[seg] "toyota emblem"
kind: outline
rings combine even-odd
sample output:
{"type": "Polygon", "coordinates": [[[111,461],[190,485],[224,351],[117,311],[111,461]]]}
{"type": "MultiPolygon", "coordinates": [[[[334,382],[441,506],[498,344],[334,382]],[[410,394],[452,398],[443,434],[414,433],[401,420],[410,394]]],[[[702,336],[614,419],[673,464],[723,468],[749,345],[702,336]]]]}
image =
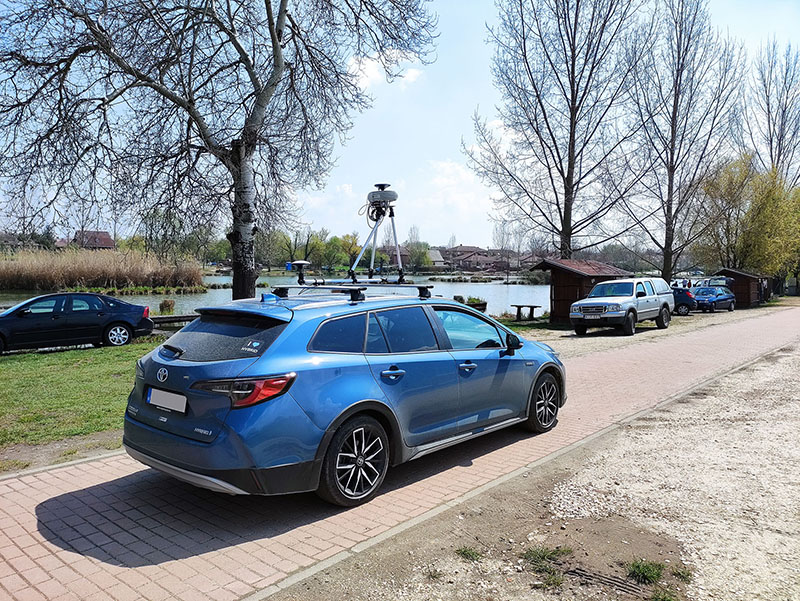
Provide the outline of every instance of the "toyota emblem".
{"type": "Polygon", "coordinates": [[[159,369],[157,373],[157,377],[158,381],[164,383],[167,379],[169,374],[167,369],[163,367],[159,369]]]}

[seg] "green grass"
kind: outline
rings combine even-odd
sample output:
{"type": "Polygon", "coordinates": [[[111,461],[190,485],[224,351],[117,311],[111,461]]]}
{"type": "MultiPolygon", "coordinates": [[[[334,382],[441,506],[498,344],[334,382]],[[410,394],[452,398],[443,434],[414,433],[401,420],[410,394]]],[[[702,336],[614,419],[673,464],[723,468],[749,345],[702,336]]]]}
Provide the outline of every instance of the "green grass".
{"type": "Polygon", "coordinates": [[[693,572],[688,568],[682,567],[676,568],[673,568],[671,572],[674,577],[680,581],[687,584],[691,583],[693,576],[693,572]]]}
{"type": "Polygon", "coordinates": [[[637,559],[627,564],[627,576],[640,584],[653,584],[657,582],[661,579],[665,567],[663,563],[653,562],[643,559],[637,559]]]}
{"type": "Polygon", "coordinates": [[[17,460],[13,459],[0,459],[0,473],[14,471],[19,471],[24,469],[30,466],[30,462],[17,460]]]}
{"type": "Polygon", "coordinates": [[[471,547],[459,547],[455,552],[458,556],[466,560],[474,562],[478,561],[482,558],[482,554],[477,550],[471,547]]]}
{"type": "Polygon", "coordinates": [[[19,443],[40,444],[122,427],[127,398],[133,384],[136,360],[160,342],[160,338],[148,337],[126,346],[38,353],[34,352],[0,356],[0,447],[19,443]]]}
{"type": "Polygon", "coordinates": [[[542,546],[538,546],[527,549],[521,556],[525,560],[530,563],[533,571],[541,576],[542,580],[541,588],[559,588],[563,583],[563,572],[557,567],[557,563],[561,558],[572,554],[572,549],[568,547],[562,547],[550,548],[542,546]]]}
{"type": "Polygon", "coordinates": [[[677,594],[673,589],[669,588],[664,588],[658,587],[653,593],[650,598],[650,601],[680,601],[680,600],[677,594]]]}

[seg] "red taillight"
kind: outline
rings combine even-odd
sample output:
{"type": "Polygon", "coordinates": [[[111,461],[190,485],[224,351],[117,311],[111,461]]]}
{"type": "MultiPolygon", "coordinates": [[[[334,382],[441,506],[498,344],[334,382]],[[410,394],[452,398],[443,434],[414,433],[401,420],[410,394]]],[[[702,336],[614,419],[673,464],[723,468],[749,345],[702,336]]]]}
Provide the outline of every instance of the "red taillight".
{"type": "Polygon", "coordinates": [[[150,311],[149,306],[145,306],[144,309],[143,318],[149,318],[150,311]]]}
{"type": "Polygon", "coordinates": [[[238,408],[248,407],[274,398],[286,392],[292,384],[296,376],[294,372],[286,374],[264,378],[249,378],[229,380],[204,381],[195,383],[191,388],[208,392],[226,394],[231,400],[231,408],[238,408]]]}
{"type": "Polygon", "coordinates": [[[262,380],[252,380],[246,383],[247,387],[238,387],[235,382],[231,389],[232,408],[239,408],[251,406],[256,404],[276,397],[284,393],[291,385],[295,377],[294,373],[262,380]]]}
{"type": "Polygon", "coordinates": [[[686,293],[689,298],[695,298],[693,293],[689,291],[686,292],[686,293]]]}

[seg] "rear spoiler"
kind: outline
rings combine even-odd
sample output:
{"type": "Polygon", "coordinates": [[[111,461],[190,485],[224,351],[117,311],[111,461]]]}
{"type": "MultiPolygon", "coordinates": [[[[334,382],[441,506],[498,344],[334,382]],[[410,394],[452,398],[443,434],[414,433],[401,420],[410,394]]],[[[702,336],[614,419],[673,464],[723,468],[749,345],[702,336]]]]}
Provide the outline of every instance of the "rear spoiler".
{"type": "Polygon", "coordinates": [[[196,308],[195,312],[201,315],[210,315],[258,319],[270,319],[289,323],[293,316],[293,312],[286,307],[278,306],[272,306],[268,308],[260,308],[244,306],[227,305],[216,307],[204,307],[196,308]]]}

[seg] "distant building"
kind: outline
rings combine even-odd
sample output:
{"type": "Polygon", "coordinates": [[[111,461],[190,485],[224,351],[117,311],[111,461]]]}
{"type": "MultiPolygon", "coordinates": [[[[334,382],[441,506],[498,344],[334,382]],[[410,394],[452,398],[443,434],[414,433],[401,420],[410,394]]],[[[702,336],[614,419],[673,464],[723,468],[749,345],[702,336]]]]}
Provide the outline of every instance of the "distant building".
{"type": "MultiPolygon", "coordinates": [[[[378,251],[388,257],[388,266],[397,266],[397,251],[395,247],[389,247],[385,246],[378,248],[378,251]]],[[[399,246],[401,260],[404,266],[410,265],[410,254],[406,246],[399,246]]],[[[365,256],[369,256],[367,252],[365,256]]]]}
{"type": "Polygon", "coordinates": [[[116,244],[110,234],[106,231],[93,231],[85,230],[76,232],[72,240],[73,243],[80,248],[94,250],[112,250],[116,248],[116,244]]]}
{"type": "Polygon", "coordinates": [[[446,263],[439,249],[428,249],[428,256],[430,260],[433,267],[445,267],[446,263]]]}

